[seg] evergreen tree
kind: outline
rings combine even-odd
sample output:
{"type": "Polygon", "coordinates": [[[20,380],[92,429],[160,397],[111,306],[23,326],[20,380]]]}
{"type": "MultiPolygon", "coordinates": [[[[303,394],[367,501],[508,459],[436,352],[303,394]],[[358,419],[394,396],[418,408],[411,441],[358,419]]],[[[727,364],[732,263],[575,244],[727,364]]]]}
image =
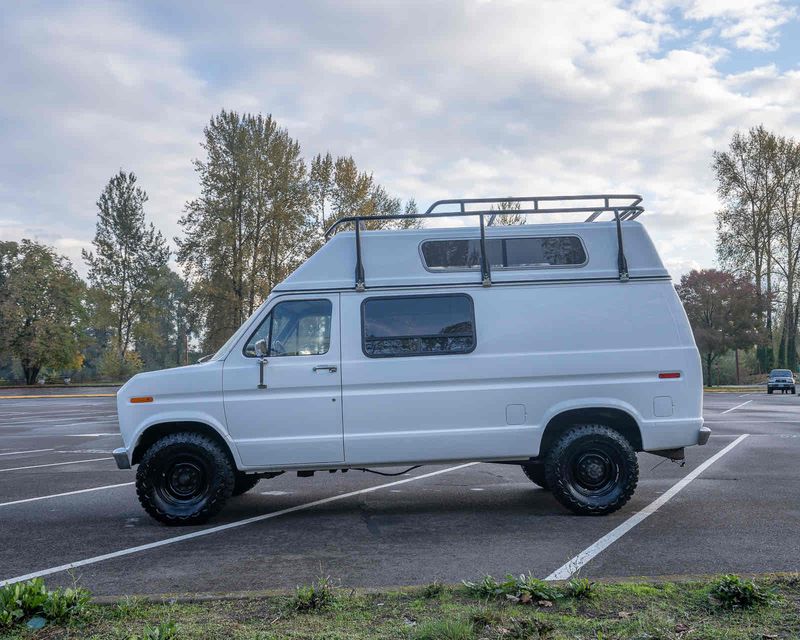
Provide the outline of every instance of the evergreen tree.
{"type": "Polygon", "coordinates": [[[113,349],[119,362],[124,364],[128,351],[132,349],[135,327],[149,311],[158,281],[158,275],[166,266],[170,253],[164,238],[151,223],[146,224],[144,206],[148,198],[146,192],[138,186],[135,174],[121,171],[108,182],[97,202],[98,216],[93,252],[83,251],[83,257],[89,268],[89,280],[96,291],[98,302],[99,324],[107,324],[113,330],[113,349]]]}

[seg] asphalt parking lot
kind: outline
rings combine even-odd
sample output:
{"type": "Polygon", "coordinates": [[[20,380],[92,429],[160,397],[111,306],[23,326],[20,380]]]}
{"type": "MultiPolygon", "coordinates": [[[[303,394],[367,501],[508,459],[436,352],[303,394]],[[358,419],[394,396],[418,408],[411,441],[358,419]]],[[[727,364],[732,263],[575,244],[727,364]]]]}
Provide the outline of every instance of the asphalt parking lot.
{"type": "Polygon", "coordinates": [[[232,500],[220,516],[203,527],[168,528],[153,521],[140,509],[133,485],[134,471],[118,471],[109,453],[119,442],[113,397],[0,399],[0,583],[42,573],[51,585],[71,584],[74,578],[98,595],[217,592],[291,588],[325,574],[347,586],[375,587],[425,583],[529,571],[538,577],[562,577],[576,568],[586,577],[659,576],[728,572],[749,573],[800,570],[800,396],[718,393],[705,395],[705,417],[714,434],[706,446],[688,449],[685,468],[648,454],[640,454],[641,478],[635,498],[621,511],[606,518],[577,517],[566,511],[545,491],[530,483],[517,466],[486,464],[425,467],[395,479],[352,471],[301,479],[289,474],[260,482],[253,491],[232,500]]]}

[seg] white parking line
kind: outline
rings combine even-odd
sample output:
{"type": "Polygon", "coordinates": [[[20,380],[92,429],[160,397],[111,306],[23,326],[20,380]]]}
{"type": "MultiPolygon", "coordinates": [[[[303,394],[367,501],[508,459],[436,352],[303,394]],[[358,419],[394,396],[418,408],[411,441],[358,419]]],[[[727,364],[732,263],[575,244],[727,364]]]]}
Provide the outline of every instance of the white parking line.
{"type": "Polygon", "coordinates": [[[719,415],[723,415],[729,413],[746,405],[752,402],[752,400],[748,400],[738,405],[726,410],[720,413],[722,414],[719,415]]]}
{"type": "Polygon", "coordinates": [[[68,496],[92,492],[133,485],[135,482],[128,482],[119,484],[109,485],[79,490],[24,499],[17,500],[3,503],[0,503],[0,507],[4,507],[55,498],[68,496]]]}
{"type": "Polygon", "coordinates": [[[472,466],[479,463],[471,462],[405,479],[350,492],[337,495],[269,513],[165,539],[158,541],[129,548],[18,576],[0,580],[0,587],[18,582],[54,574],[71,569],[98,563],[104,561],[184,541],[201,537],[278,517],[290,513],[309,509],[321,505],[399,485],[428,478],[472,466]]]}
{"type": "Polygon", "coordinates": [[[750,434],[743,434],[716,454],[704,462],[668,490],[649,505],[629,518],[621,524],[550,574],[545,580],[566,580],[596,556],[640,523],[659,509],[687,486],[704,471],[729,452],[746,438],[750,434]]]}
{"type": "Polygon", "coordinates": [[[14,471],[31,469],[66,465],[75,464],[98,461],[104,461],[113,460],[113,457],[103,457],[105,458],[100,458],[80,460],[45,464],[28,466],[18,467],[14,468],[0,469],[0,472],[14,471]]]}
{"type": "Polygon", "coordinates": [[[3,453],[0,453],[0,456],[19,455],[24,454],[44,452],[53,451],[53,449],[40,449],[38,450],[33,450],[15,451],[3,453]]]}

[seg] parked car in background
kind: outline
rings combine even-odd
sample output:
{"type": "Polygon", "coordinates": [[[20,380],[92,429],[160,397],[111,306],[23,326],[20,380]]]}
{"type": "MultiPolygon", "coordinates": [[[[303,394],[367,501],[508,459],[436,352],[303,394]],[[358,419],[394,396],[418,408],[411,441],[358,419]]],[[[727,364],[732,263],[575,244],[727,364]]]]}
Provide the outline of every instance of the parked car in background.
{"type": "Polygon", "coordinates": [[[784,393],[791,392],[792,394],[796,394],[795,378],[791,370],[785,369],[775,369],[770,372],[767,385],[768,394],[772,394],[776,390],[784,393]]]}

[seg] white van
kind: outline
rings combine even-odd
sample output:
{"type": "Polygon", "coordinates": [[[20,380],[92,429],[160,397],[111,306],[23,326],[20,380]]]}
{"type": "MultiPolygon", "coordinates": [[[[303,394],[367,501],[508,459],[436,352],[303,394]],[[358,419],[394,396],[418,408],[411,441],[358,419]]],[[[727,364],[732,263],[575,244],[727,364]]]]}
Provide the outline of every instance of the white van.
{"type": "Polygon", "coordinates": [[[214,356],[202,364],[136,375],[118,391],[117,404],[124,447],[113,452],[120,469],[139,464],[136,482],[139,499],[150,516],[168,524],[196,524],[216,514],[230,497],[251,489],[259,480],[292,470],[305,477],[321,470],[480,461],[521,465],[528,477],[577,514],[603,515],[621,508],[633,494],[639,476],[636,452],[645,451],[681,461],[684,447],[706,443],[711,431],[703,426],[701,364],[687,318],[669,276],[644,228],[635,219],[643,210],[638,196],[600,195],[438,201],[417,218],[474,220],[478,226],[381,231],[363,231],[367,218],[344,218],[330,229],[328,242],[280,285],[214,356]],[[521,213],[589,214],[585,222],[493,227],[493,203],[519,201],[521,213]]]}

